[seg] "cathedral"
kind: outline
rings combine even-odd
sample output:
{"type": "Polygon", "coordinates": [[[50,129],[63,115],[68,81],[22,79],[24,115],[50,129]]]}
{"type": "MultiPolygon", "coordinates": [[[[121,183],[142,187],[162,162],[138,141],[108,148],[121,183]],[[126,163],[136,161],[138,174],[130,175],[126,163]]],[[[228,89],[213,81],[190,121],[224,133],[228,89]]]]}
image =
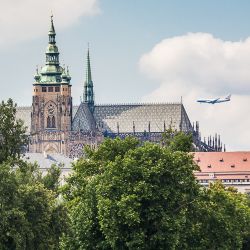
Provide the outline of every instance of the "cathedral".
{"type": "Polygon", "coordinates": [[[222,143],[219,136],[210,137],[206,140],[201,140],[198,122],[192,125],[182,103],[140,104],[129,104],[99,105],[95,103],[94,96],[94,86],[91,73],[90,54],[88,49],[87,56],[86,78],[84,82],[82,98],[80,105],[74,107],[71,92],[71,77],[67,68],[60,66],[59,57],[59,51],[55,41],[56,34],[53,21],[53,17],[51,17],[51,24],[48,35],[48,43],[46,51],[46,62],[44,67],[36,71],[34,78],[32,100],[32,107],[17,107],[17,117],[23,120],[28,129],[29,137],[29,142],[28,151],[32,153],[62,154],[71,158],[76,158],[82,155],[84,145],[89,145],[93,148],[97,147],[106,137],[110,138],[132,136],[136,137],[142,141],[151,141],[156,143],[161,141],[162,135],[170,126],[179,131],[192,134],[196,151],[222,151],[222,143]]]}

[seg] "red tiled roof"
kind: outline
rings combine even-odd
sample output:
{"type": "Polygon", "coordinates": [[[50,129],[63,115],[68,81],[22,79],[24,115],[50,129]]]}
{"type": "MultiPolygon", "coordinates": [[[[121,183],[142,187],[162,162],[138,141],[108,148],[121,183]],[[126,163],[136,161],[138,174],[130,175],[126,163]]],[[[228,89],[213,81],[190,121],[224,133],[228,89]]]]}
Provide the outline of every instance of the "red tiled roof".
{"type": "Polygon", "coordinates": [[[250,179],[250,151],[244,152],[194,152],[194,161],[199,165],[201,172],[194,172],[198,179],[215,179],[213,178],[220,179],[250,179]]]}

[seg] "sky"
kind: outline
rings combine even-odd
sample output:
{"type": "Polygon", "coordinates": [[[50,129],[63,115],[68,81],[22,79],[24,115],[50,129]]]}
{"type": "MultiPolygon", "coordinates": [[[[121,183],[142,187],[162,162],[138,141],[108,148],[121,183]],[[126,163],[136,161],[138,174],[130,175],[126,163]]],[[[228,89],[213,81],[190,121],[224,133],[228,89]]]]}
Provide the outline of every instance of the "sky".
{"type": "Polygon", "coordinates": [[[201,136],[205,137],[219,133],[228,151],[250,150],[250,14],[250,1],[246,0],[237,1],[233,0],[184,0],[128,0],[124,1],[110,0],[0,0],[0,99],[5,100],[10,97],[21,106],[31,105],[31,96],[36,64],[39,68],[45,64],[45,50],[48,40],[47,34],[49,29],[51,12],[53,13],[61,64],[68,65],[72,78],[72,92],[74,104],[79,104],[85,78],[86,54],[89,42],[95,96],[95,100],[97,104],[112,103],[165,102],[178,102],[182,99],[191,122],[200,121],[201,136]],[[195,101],[200,98],[209,98],[224,97],[232,93],[231,102],[214,105],[204,104],[199,104],[195,101]]]}

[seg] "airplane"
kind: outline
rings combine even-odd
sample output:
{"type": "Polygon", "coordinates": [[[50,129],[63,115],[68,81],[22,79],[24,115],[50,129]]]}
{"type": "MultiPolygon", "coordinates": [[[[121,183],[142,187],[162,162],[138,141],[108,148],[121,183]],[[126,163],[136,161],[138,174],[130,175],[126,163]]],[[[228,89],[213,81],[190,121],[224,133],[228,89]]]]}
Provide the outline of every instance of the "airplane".
{"type": "Polygon", "coordinates": [[[231,100],[231,94],[229,95],[224,98],[208,99],[198,99],[197,102],[202,103],[214,104],[218,103],[227,102],[231,100]]]}

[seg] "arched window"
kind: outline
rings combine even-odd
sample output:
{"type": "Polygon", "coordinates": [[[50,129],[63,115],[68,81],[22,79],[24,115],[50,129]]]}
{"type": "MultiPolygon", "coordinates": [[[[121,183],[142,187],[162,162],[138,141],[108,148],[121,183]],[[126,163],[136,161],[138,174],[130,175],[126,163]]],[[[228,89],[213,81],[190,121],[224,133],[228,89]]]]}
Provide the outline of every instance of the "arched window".
{"type": "Polygon", "coordinates": [[[47,118],[47,128],[51,128],[52,127],[52,123],[51,118],[49,115],[47,118]]]}
{"type": "Polygon", "coordinates": [[[52,128],[53,128],[57,127],[55,125],[55,118],[56,117],[52,116],[52,128]]]}

